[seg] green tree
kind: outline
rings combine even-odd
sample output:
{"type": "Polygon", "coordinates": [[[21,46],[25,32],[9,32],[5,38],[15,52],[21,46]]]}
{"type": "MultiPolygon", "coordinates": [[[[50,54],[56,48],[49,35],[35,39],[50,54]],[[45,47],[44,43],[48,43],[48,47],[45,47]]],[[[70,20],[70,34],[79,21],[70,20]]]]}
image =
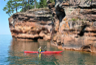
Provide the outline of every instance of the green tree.
{"type": "Polygon", "coordinates": [[[34,0],[34,8],[36,8],[36,0],[34,0]]]}
{"type": "Polygon", "coordinates": [[[36,0],[36,6],[35,4],[35,0],[23,0],[22,3],[22,7],[21,12],[24,12],[30,9],[35,8],[36,8],[37,2],[36,0]]]}
{"type": "Polygon", "coordinates": [[[5,10],[6,12],[10,17],[11,13],[15,12],[14,11],[14,9],[12,5],[13,5],[12,2],[12,0],[10,0],[6,3],[8,4],[3,8],[4,12],[5,10]]]}
{"type": "Polygon", "coordinates": [[[17,14],[18,10],[23,6],[21,6],[22,4],[22,0],[13,0],[13,2],[12,3],[14,8],[17,14]]]}
{"type": "Polygon", "coordinates": [[[32,0],[34,1],[31,1],[33,4],[35,10],[36,7],[37,9],[39,5],[37,1],[36,0],[32,0]]]}
{"type": "Polygon", "coordinates": [[[56,2],[54,0],[50,0],[50,2],[53,2],[51,3],[56,2]]]}
{"type": "MultiPolygon", "coordinates": [[[[13,14],[14,13],[20,12],[24,12],[30,9],[35,8],[42,8],[47,6],[47,4],[46,0],[39,0],[39,2],[36,1],[38,0],[9,0],[6,5],[3,9],[5,12],[6,10],[6,12],[9,16],[13,14]]],[[[54,1],[52,0],[51,0],[52,2],[54,1]]]]}
{"type": "Polygon", "coordinates": [[[17,14],[18,10],[19,8],[20,10],[21,4],[20,2],[23,0],[9,0],[6,5],[3,9],[5,12],[6,10],[6,12],[9,16],[16,12],[17,14]]]}
{"type": "Polygon", "coordinates": [[[43,8],[47,6],[47,1],[45,0],[40,0],[40,6],[39,4],[40,8],[43,8]]]}

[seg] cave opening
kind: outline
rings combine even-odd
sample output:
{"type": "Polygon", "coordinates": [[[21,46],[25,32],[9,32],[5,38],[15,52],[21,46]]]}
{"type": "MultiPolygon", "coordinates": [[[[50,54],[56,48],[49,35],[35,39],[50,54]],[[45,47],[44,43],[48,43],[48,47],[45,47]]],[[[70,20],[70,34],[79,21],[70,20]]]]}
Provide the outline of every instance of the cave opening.
{"type": "Polygon", "coordinates": [[[62,22],[62,20],[66,15],[64,8],[57,6],[56,10],[56,14],[59,21],[60,22],[62,22]]]}
{"type": "Polygon", "coordinates": [[[89,25],[85,25],[83,26],[82,27],[81,32],[77,35],[82,36],[83,36],[85,31],[85,28],[89,25]]]}

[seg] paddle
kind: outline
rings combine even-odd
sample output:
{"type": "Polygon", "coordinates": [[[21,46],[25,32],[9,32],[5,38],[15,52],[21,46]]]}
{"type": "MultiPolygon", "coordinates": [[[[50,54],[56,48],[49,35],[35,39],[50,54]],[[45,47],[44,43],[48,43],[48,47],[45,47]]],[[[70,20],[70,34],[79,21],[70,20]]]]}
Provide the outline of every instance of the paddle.
{"type": "Polygon", "coordinates": [[[46,45],[44,48],[44,51],[46,51],[46,45]]]}

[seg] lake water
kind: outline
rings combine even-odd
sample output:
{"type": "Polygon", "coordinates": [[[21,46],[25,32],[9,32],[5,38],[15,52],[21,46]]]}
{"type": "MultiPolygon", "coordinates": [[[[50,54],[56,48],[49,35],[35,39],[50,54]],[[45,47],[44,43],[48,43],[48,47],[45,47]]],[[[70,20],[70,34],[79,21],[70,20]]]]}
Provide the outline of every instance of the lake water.
{"type": "Polygon", "coordinates": [[[37,51],[38,47],[41,46],[43,47],[41,48],[46,48],[48,50],[53,51],[60,50],[55,47],[49,44],[51,43],[47,42],[39,41],[41,42],[36,42],[28,41],[30,42],[22,41],[18,41],[14,39],[11,39],[13,38],[9,35],[0,35],[0,65],[96,65],[96,54],[82,52],[70,51],[63,51],[63,53],[59,54],[24,54],[24,50],[31,51],[37,51]]]}

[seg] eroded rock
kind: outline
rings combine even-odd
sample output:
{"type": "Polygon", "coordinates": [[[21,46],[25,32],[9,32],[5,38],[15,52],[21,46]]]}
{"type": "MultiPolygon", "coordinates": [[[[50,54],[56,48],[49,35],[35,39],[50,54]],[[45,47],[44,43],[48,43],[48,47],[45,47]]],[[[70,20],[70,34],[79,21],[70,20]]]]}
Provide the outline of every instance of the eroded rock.
{"type": "MultiPolygon", "coordinates": [[[[81,50],[82,46],[86,45],[95,44],[96,40],[95,41],[96,33],[95,25],[96,19],[96,15],[95,17],[96,10],[93,6],[92,8],[93,4],[89,2],[92,2],[88,0],[70,0],[70,2],[66,1],[65,1],[61,3],[59,2],[58,4],[58,2],[54,4],[52,3],[51,3],[48,5],[52,12],[54,21],[54,31],[56,31],[52,34],[54,34],[53,38],[53,42],[57,47],[57,45],[61,46],[65,49],[66,47],[66,49],[70,49],[70,50],[72,49],[77,50],[75,49],[81,50]],[[61,17],[61,19],[57,17],[60,16],[62,15],[57,13],[61,12],[62,11],[66,13],[64,14],[63,12],[62,14],[66,15],[62,17],[64,18],[61,17]],[[62,22],[61,20],[62,18],[62,22]]],[[[89,47],[87,50],[85,49],[87,51],[93,52],[92,51],[91,47],[89,50],[89,47]]],[[[58,1],[60,0],[55,0],[58,1]]],[[[95,4],[95,1],[94,2],[95,4]]]]}
{"type": "Polygon", "coordinates": [[[10,26],[11,33],[13,37],[19,39],[17,38],[22,39],[33,39],[31,40],[36,39],[37,39],[37,40],[41,38],[41,39],[50,40],[51,38],[51,34],[50,34],[52,27],[51,21],[51,17],[50,10],[46,8],[47,9],[44,8],[40,8],[42,9],[34,9],[27,11],[23,13],[16,13],[12,15],[9,19],[9,25],[10,23],[9,27],[10,26]]]}

